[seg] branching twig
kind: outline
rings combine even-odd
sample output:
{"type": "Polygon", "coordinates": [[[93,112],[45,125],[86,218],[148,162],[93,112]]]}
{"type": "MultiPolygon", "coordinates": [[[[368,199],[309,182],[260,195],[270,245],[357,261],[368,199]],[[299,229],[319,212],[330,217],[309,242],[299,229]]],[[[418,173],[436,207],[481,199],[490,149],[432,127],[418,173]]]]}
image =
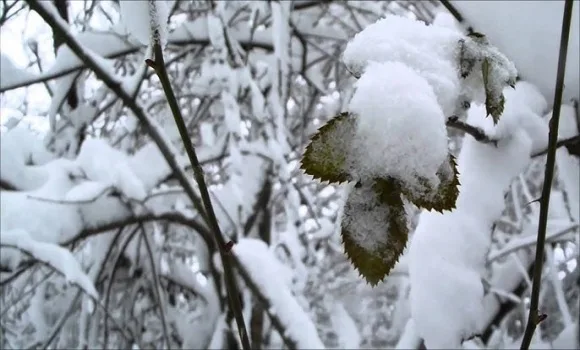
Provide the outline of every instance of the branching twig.
{"type": "Polygon", "coordinates": [[[528,349],[537,326],[541,320],[540,314],[538,309],[543,265],[543,258],[546,235],[549,205],[553,177],[555,165],[558,136],[559,121],[561,108],[567,55],[573,5],[573,0],[566,0],[564,7],[558,65],[553,107],[553,113],[549,125],[549,136],[547,158],[545,170],[544,180],[540,202],[540,210],[536,252],[534,266],[532,291],[531,295],[529,315],[521,346],[522,350],[528,349]]]}
{"type": "Polygon", "coordinates": [[[234,262],[231,255],[226,250],[226,242],[219,226],[211,201],[208,189],[205,182],[203,170],[199,161],[194,147],[189,136],[186,125],[180,110],[178,102],[173,91],[165,65],[162,49],[158,39],[154,44],[153,50],[154,54],[154,60],[147,60],[148,64],[154,69],[158,76],[166,96],[187,154],[194,171],[194,176],[199,188],[206,215],[207,222],[212,230],[215,241],[223,263],[224,271],[224,278],[231,310],[234,314],[242,344],[244,350],[251,350],[249,339],[245,325],[237,285],[234,274],[234,262]]]}

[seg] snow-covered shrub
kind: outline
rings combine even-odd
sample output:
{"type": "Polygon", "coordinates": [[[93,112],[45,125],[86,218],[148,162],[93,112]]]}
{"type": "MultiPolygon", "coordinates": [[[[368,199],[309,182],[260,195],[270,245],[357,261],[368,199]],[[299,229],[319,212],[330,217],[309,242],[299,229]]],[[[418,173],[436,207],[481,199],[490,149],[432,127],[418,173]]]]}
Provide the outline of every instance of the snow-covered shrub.
{"type": "Polygon", "coordinates": [[[392,269],[406,246],[408,233],[404,201],[408,201],[421,208],[440,211],[455,209],[459,182],[455,158],[448,152],[446,122],[448,117],[464,115],[466,105],[473,103],[484,103],[488,115],[497,123],[504,109],[505,100],[502,89],[507,86],[514,86],[517,74],[514,65],[479,33],[464,35],[456,30],[445,27],[429,25],[417,20],[396,16],[388,16],[365,28],[355,36],[345,49],[343,59],[347,67],[358,80],[347,110],[324,125],[312,139],[303,156],[302,168],[316,179],[332,182],[351,182],[343,216],[343,240],[346,252],[355,266],[370,284],[376,284],[392,269]]]}

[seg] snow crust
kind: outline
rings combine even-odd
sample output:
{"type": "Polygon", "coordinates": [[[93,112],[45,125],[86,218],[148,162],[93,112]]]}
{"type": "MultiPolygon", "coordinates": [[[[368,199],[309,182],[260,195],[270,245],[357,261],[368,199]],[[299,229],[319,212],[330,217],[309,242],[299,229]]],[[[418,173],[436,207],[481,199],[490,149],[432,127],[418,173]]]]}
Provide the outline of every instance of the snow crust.
{"type": "MultiPolygon", "coordinates": [[[[529,161],[533,143],[532,137],[525,128],[520,128],[521,124],[532,123],[525,118],[541,120],[537,113],[524,113],[515,106],[528,106],[527,101],[534,101],[539,96],[524,83],[522,90],[516,85],[516,93],[506,98],[514,107],[506,110],[496,127],[496,133],[502,137],[496,145],[481,143],[470,137],[465,138],[458,160],[459,179],[461,186],[456,209],[452,212],[443,214],[423,211],[409,248],[409,268],[411,284],[410,300],[412,317],[418,333],[424,338],[427,348],[460,348],[463,341],[469,337],[480,332],[485,324],[482,316],[485,312],[483,303],[484,291],[482,282],[487,254],[491,243],[491,227],[500,216],[505,206],[504,191],[515,177],[525,168],[529,161]]],[[[469,111],[467,122],[473,125],[485,125],[493,122],[485,116],[485,108],[475,105],[469,111]]],[[[540,100],[535,102],[541,107],[540,100]]]]}
{"type": "Polygon", "coordinates": [[[316,326],[299,304],[292,294],[287,285],[280,282],[280,275],[284,273],[281,264],[263,241],[256,239],[246,238],[240,240],[232,249],[239,261],[249,274],[252,280],[264,294],[273,309],[276,316],[283,324],[286,331],[284,335],[295,341],[297,348],[304,349],[321,349],[325,348],[317,332],[316,326]]]}

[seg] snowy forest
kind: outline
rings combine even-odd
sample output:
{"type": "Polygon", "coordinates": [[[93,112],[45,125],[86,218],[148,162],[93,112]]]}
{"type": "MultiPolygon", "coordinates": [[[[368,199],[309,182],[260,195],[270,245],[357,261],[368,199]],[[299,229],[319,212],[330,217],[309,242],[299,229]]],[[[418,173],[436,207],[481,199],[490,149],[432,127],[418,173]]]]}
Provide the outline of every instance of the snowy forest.
{"type": "Polygon", "coordinates": [[[579,349],[580,229],[579,1],[399,1],[273,0],[269,1],[169,0],[2,0],[0,7],[0,349],[579,349]]]}

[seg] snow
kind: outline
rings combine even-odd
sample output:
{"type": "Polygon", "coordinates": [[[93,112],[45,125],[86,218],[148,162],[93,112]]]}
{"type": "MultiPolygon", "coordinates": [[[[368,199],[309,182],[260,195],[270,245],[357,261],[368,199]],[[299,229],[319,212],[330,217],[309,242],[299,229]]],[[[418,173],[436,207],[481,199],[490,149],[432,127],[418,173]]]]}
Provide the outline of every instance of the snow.
{"type": "Polygon", "coordinates": [[[462,95],[466,97],[468,101],[473,101],[479,103],[485,103],[489,99],[497,104],[506,85],[512,85],[516,83],[517,71],[513,63],[502,53],[485,37],[481,38],[476,36],[462,38],[459,55],[460,59],[460,69],[462,76],[462,95]]]}
{"type": "MultiPolygon", "coordinates": [[[[567,195],[570,213],[575,222],[580,223],[580,160],[577,156],[571,155],[565,147],[560,147],[556,153],[556,163],[558,171],[558,177],[562,182],[567,195]]],[[[562,105],[561,110],[558,134],[559,139],[564,139],[579,135],[577,113],[573,106],[567,105],[562,105]]],[[[551,112],[545,118],[548,122],[551,117],[551,112]]]]}
{"type": "Polygon", "coordinates": [[[392,176],[409,183],[415,183],[414,175],[430,179],[435,187],[439,183],[435,174],[447,156],[447,133],[444,120],[444,115],[428,82],[413,69],[406,65],[398,62],[376,63],[372,61],[356,84],[356,91],[350,102],[349,110],[358,116],[356,133],[353,143],[354,151],[352,156],[353,166],[352,172],[363,178],[392,176]]]}
{"type": "Polygon", "coordinates": [[[354,321],[341,302],[333,302],[334,306],[330,315],[333,325],[338,337],[339,348],[344,349],[359,349],[361,342],[361,336],[354,321]]]}
{"type": "Polygon", "coordinates": [[[3,229],[0,236],[0,244],[17,248],[31,255],[35,258],[53,267],[64,275],[67,282],[75,283],[86,293],[95,299],[99,298],[98,293],[91,279],[83,271],[79,263],[70,251],[57,245],[38,241],[29,235],[27,231],[20,229],[5,230],[3,229]]]}
{"type": "Polygon", "coordinates": [[[27,80],[33,78],[35,75],[25,70],[19,69],[8,56],[2,53],[0,56],[0,86],[12,85],[23,79],[27,80]]]}
{"type": "MultiPolygon", "coordinates": [[[[450,2],[460,12],[465,19],[466,24],[471,26],[477,31],[486,35],[492,43],[496,46],[512,60],[523,78],[538,86],[543,95],[552,103],[554,92],[564,5],[564,1],[504,1],[500,3],[496,1],[460,1],[456,0],[450,2]]],[[[579,35],[580,31],[579,12],[576,5],[573,10],[564,86],[564,101],[580,97],[580,62],[579,56],[580,48],[579,35]]]]}
{"type": "Polygon", "coordinates": [[[20,191],[16,192],[6,191],[0,192],[1,218],[0,226],[4,230],[23,229],[34,239],[41,241],[56,243],[64,235],[70,232],[78,232],[83,226],[75,207],[71,205],[54,203],[64,199],[64,194],[75,185],[75,179],[82,176],[81,170],[74,162],[64,159],[57,159],[41,167],[47,174],[47,180],[37,189],[30,191],[20,191]],[[36,220],[30,220],[31,213],[35,214],[36,220]],[[57,216],[60,220],[54,220],[57,216]]]}
{"type": "Polygon", "coordinates": [[[90,202],[94,201],[99,197],[105,194],[105,193],[112,188],[101,182],[89,181],[85,181],[80,184],[74,187],[66,193],[65,198],[66,201],[75,202],[90,202]]]}
{"type": "Polygon", "coordinates": [[[76,160],[90,180],[99,181],[108,186],[114,186],[129,198],[140,200],[144,200],[147,194],[144,185],[132,170],[127,161],[128,160],[125,154],[113,148],[103,140],[99,139],[87,139],[83,144],[76,160]]]}
{"type": "Polygon", "coordinates": [[[284,272],[281,264],[272,253],[264,242],[260,240],[248,238],[244,238],[239,240],[232,250],[243,267],[274,309],[276,317],[280,320],[284,327],[286,336],[295,342],[296,348],[303,349],[321,349],[325,348],[317,332],[316,326],[299,304],[286,285],[280,282],[280,274],[284,272]]]}
{"type": "MultiPolygon", "coordinates": [[[[481,281],[485,270],[487,254],[491,243],[491,227],[500,216],[505,206],[504,193],[513,178],[521,172],[529,162],[533,141],[525,128],[519,128],[523,118],[540,118],[536,113],[519,113],[518,108],[509,110],[510,115],[504,115],[495,128],[502,130],[502,138],[494,145],[481,143],[469,137],[464,138],[462,149],[458,159],[459,181],[461,185],[456,209],[452,212],[444,214],[423,211],[409,248],[411,290],[410,297],[412,317],[418,332],[425,340],[426,348],[459,348],[463,340],[481,331],[485,323],[481,315],[485,315],[483,286],[481,281]]],[[[476,105],[470,109],[467,122],[473,125],[481,125],[492,121],[485,117],[485,109],[476,105]]],[[[521,95],[526,97],[528,89],[524,88],[521,95]]]]}
{"type": "Polygon", "coordinates": [[[438,26],[427,26],[422,22],[407,18],[390,15],[368,26],[354,37],[348,44],[343,55],[343,60],[350,71],[356,76],[360,76],[369,62],[401,62],[413,69],[431,85],[443,110],[444,115],[449,116],[454,113],[460,91],[460,84],[455,56],[456,47],[462,34],[454,30],[438,26]]]}
{"type": "Polygon", "coordinates": [[[163,47],[167,42],[167,23],[169,14],[169,10],[165,0],[158,0],[154,1],[148,0],[136,0],[132,1],[120,1],[119,3],[121,16],[128,32],[141,44],[147,47],[150,43],[156,30],[159,34],[159,39],[163,47]]]}
{"type": "MultiPolygon", "coordinates": [[[[500,139],[508,137],[512,133],[515,128],[523,128],[531,138],[533,143],[532,149],[535,151],[543,150],[547,147],[548,139],[548,127],[541,117],[546,112],[547,106],[547,100],[542,96],[537,87],[526,81],[520,81],[516,83],[515,88],[508,87],[504,89],[503,93],[506,99],[504,111],[501,117],[501,123],[494,125],[491,119],[472,118],[470,124],[483,130],[488,137],[492,139],[500,139]]],[[[478,114],[485,113],[485,106],[474,104],[467,114],[478,114]]]]}
{"type": "Polygon", "coordinates": [[[33,190],[39,188],[48,178],[45,168],[40,166],[28,165],[31,160],[33,164],[42,165],[53,159],[54,155],[47,151],[42,142],[32,131],[23,126],[19,125],[2,134],[0,141],[0,178],[4,181],[20,190],[33,190]]]}
{"type": "Polygon", "coordinates": [[[355,243],[366,251],[373,252],[384,247],[389,240],[389,227],[385,222],[390,214],[389,208],[380,202],[377,193],[373,190],[372,185],[364,185],[360,188],[356,188],[350,183],[350,192],[344,207],[344,212],[342,218],[342,226],[345,232],[350,232],[349,236],[355,243]]]}

